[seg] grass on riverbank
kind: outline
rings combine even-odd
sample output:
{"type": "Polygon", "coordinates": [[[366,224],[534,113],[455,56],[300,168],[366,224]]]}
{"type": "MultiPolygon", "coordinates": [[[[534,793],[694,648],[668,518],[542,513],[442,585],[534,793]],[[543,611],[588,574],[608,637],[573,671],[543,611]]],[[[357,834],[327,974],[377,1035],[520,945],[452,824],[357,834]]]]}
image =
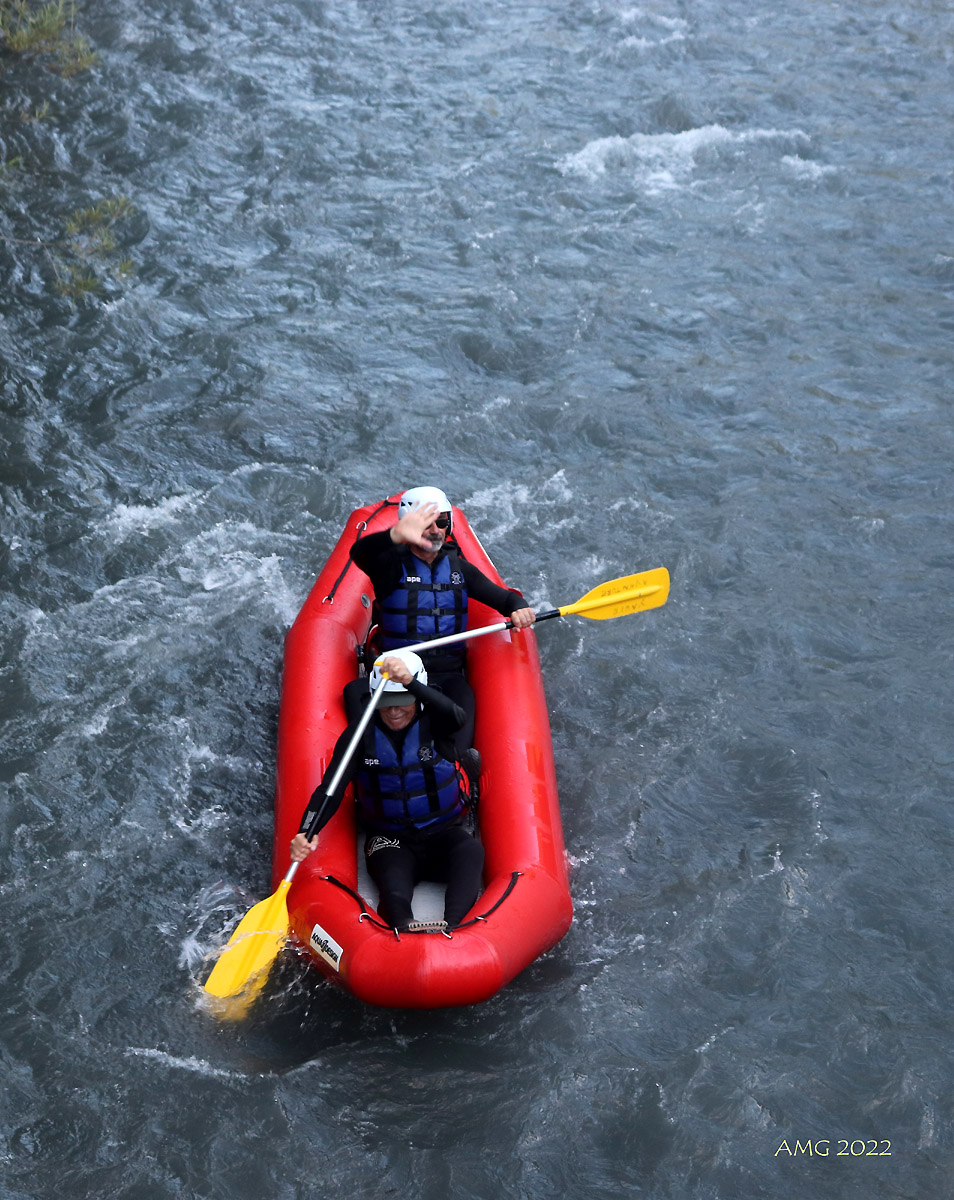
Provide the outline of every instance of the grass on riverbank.
{"type": "Polygon", "coordinates": [[[98,57],[86,37],[75,31],[76,5],[70,0],[55,0],[38,7],[25,0],[0,0],[0,42],[8,52],[18,56],[41,57],[49,58],[48,68],[66,77],[71,77],[94,66],[98,57]]]}
{"type": "MultiPolygon", "coordinates": [[[[40,249],[53,276],[55,291],[73,302],[84,296],[110,294],[115,284],[122,284],[136,272],[134,264],[121,247],[123,228],[137,213],[127,197],[107,198],[85,208],[77,209],[65,220],[65,236],[51,238],[47,229],[32,237],[0,235],[0,240],[10,245],[40,249]]],[[[45,69],[70,79],[98,62],[87,38],[75,31],[76,6],[73,0],[51,0],[47,3],[37,3],[33,0],[0,0],[0,74],[22,60],[36,60],[45,69]]],[[[0,162],[0,186],[14,194],[30,184],[30,155],[20,153],[0,162]]],[[[35,125],[53,119],[49,100],[20,115],[20,125],[35,125]]]]}

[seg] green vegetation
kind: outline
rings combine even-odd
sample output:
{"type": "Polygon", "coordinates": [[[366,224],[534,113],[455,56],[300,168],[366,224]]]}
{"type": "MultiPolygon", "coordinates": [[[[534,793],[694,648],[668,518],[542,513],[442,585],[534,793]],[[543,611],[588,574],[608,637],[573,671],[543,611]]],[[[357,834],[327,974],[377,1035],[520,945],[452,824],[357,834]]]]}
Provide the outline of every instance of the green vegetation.
{"type": "MultiPolygon", "coordinates": [[[[73,301],[87,295],[102,295],[106,289],[107,279],[123,282],[135,273],[135,264],[118,246],[114,230],[120,223],[136,215],[136,210],[126,197],[103,200],[93,206],[75,211],[66,221],[66,238],[57,241],[4,237],[0,237],[2,241],[35,247],[43,251],[56,279],[56,291],[73,301]]],[[[15,165],[12,161],[0,169],[0,182],[6,168],[15,165]]]]}
{"type": "Polygon", "coordinates": [[[98,57],[86,37],[75,32],[75,4],[66,0],[54,0],[39,7],[32,5],[29,0],[0,0],[0,37],[7,50],[16,55],[50,57],[50,68],[67,78],[93,67],[98,57]]]}
{"type": "Polygon", "coordinates": [[[35,109],[32,113],[24,111],[20,116],[20,120],[22,124],[32,124],[43,120],[48,116],[50,109],[50,105],[48,101],[39,108],[35,109]]]}
{"type": "Polygon", "coordinates": [[[94,267],[121,281],[134,274],[134,265],[131,259],[121,253],[115,237],[116,226],[135,215],[135,209],[126,197],[105,199],[91,207],[75,211],[66,222],[67,243],[58,243],[58,248],[66,253],[65,259],[50,255],[60,293],[73,299],[85,294],[100,294],[104,289],[104,277],[94,267]]]}
{"type": "MultiPolygon", "coordinates": [[[[123,281],[134,273],[134,263],[120,248],[119,228],[137,214],[132,204],[125,196],[104,199],[86,208],[77,209],[64,221],[64,237],[1,237],[7,243],[33,247],[41,252],[52,270],[57,292],[73,301],[87,295],[104,294],[110,280],[123,281]]],[[[0,0],[0,71],[13,69],[11,60],[38,59],[44,68],[69,79],[93,66],[98,59],[87,38],[75,32],[76,4],[71,0],[0,0]]],[[[29,180],[29,163],[21,153],[0,164],[0,187],[13,194],[29,180]]],[[[50,102],[46,101],[19,116],[22,125],[32,125],[52,119],[50,102]]]]}

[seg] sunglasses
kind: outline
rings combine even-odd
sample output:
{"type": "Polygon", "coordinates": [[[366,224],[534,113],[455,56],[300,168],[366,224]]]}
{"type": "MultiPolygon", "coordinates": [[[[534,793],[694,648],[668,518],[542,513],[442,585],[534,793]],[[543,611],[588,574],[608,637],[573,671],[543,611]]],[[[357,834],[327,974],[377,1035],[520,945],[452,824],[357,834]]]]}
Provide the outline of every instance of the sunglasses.
{"type": "Polygon", "coordinates": [[[450,516],[440,514],[433,522],[437,527],[439,529],[445,529],[449,528],[451,524],[451,520],[450,516]]]}

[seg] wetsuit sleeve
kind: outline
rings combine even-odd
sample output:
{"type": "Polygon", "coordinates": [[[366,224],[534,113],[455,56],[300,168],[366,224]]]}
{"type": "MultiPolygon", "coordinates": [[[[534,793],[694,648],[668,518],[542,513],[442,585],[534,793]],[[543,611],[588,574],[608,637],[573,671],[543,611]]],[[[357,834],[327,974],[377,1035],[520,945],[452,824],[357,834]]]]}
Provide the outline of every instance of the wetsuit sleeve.
{"type": "Polygon", "coordinates": [[[518,591],[497,585],[472,564],[462,559],[462,571],[469,596],[506,616],[510,616],[515,611],[528,606],[526,600],[518,591]]]}
{"type": "MultiPolygon", "coordinates": [[[[331,760],[320,783],[313,793],[302,817],[298,832],[304,833],[322,805],[325,793],[325,784],[331,781],[357,725],[356,723],[347,727],[339,737],[334,749],[331,760]]],[[[320,832],[337,811],[346,787],[354,779],[357,750],[336,789],[325,807],[315,833],[320,832]]]]}
{"type": "Polygon", "coordinates": [[[351,559],[370,579],[376,596],[387,596],[394,590],[401,578],[401,567],[398,551],[390,538],[390,530],[383,530],[359,538],[352,546],[349,552],[351,559]]]}
{"type": "Polygon", "coordinates": [[[467,717],[465,711],[439,689],[422,684],[415,679],[408,686],[407,690],[418,700],[427,705],[433,732],[435,739],[451,736],[464,726],[467,717]]]}

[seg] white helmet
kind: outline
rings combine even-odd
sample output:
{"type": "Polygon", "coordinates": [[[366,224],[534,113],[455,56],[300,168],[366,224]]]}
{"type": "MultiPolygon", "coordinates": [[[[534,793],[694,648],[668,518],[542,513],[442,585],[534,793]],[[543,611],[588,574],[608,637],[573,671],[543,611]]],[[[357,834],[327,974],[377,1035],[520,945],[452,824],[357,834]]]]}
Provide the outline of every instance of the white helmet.
{"type": "MultiPolygon", "coordinates": [[[[414,651],[393,650],[382,656],[375,662],[369,680],[369,689],[372,694],[381,683],[382,676],[379,665],[383,658],[392,655],[401,659],[416,680],[426,686],[428,679],[422,660],[414,651]]],[[[384,690],[378,703],[379,707],[414,704],[414,698],[401,683],[389,678],[385,684],[384,690]]]]}
{"type": "Polygon", "coordinates": [[[452,507],[445,493],[439,488],[428,486],[414,487],[404,492],[399,502],[398,513],[399,520],[408,513],[428,504],[433,503],[437,504],[440,512],[451,515],[452,507]]]}

